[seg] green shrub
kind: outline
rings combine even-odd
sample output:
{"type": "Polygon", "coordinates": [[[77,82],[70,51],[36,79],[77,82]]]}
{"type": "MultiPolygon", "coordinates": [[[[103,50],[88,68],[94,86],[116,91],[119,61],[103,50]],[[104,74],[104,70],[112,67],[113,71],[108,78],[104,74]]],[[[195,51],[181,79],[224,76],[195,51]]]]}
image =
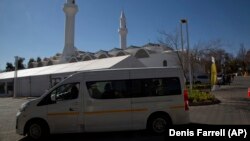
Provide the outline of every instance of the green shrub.
{"type": "Polygon", "coordinates": [[[189,90],[189,92],[188,99],[190,103],[194,103],[207,102],[212,102],[216,100],[215,96],[210,93],[211,92],[206,92],[195,89],[191,90],[193,91],[189,90]]]}

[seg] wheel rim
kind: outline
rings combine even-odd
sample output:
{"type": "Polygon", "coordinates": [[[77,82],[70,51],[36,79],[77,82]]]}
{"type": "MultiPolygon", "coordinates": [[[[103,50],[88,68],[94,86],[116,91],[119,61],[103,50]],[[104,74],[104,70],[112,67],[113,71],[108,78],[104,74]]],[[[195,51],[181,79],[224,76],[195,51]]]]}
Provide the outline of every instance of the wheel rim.
{"type": "Polygon", "coordinates": [[[165,119],[161,118],[156,118],[153,122],[153,126],[152,124],[154,132],[158,133],[162,133],[165,132],[167,123],[165,119]]]}
{"type": "Polygon", "coordinates": [[[36,124],[32,124],[30,127],[30,128],[29,132],[31,137],[35,139],[37,139],[41,137],[42,131],[40,125],[36,124]]]}

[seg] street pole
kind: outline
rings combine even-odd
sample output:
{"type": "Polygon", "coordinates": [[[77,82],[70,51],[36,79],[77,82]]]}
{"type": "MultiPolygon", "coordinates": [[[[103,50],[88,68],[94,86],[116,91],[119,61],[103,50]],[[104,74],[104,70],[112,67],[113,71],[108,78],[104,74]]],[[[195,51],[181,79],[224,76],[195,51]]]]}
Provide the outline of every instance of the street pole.
{"type": "Polygon", "coordinates": [[[188,25],[188,21],[185,19],[181,19],[181,36],[182,50],[183,48],[183,41],[182,28],[182,24],[186,24],[186,34],[187,38],[186,36],[187,40],[187,46],[188,60],[188,65],[189,79],[189,86],[191,91],[192,89],[192,82],[193,84],[192,75],[191,66],[191,62],[190,55],[191,57],[190,53],[189,40],[188,25]]]}
{"type": "Polygon", "coordinates": [[[183,40],[183,35],[182,26],[182,22],[180,23],[181,37],[181,61],[182,69],[184,69],[184,50],[183,43],[184,45],[183,40]]]}
{"type": "Polygon", "coordinates": [[[187,37],[187,41],[188,55],[188,64],[189,72],[190,86],[190,90],[192,90],[192,82],[193,84],[192,76],[191,61],[191,53],[189,45],[189,36],[188,27],[188,23],[186,20],[186,27],[187,37]]]}
{"type": "Polygon", "coordinates": [[[14,80],[14,92],[13,97],[16,98],[17,84],[17,77],[18,63],[18,56],[15,56],[15,67],[14,80]]]}

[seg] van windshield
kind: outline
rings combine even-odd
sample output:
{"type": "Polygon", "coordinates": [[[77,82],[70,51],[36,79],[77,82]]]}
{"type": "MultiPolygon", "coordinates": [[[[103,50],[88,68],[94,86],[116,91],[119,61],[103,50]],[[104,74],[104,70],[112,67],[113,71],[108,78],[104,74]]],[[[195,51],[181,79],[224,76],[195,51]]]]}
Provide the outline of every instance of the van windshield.
{"type": "Polygon", "coordinates": [[[45,97],[46,95],[52,91],[57,87],[67,80],[71,78],[74,74],[73,74],[71,75],[70,75],[66,77],[58,83],[50,88],[50,89],[45,90],[44,94],[41,95],[41,98],[45,97]]]}

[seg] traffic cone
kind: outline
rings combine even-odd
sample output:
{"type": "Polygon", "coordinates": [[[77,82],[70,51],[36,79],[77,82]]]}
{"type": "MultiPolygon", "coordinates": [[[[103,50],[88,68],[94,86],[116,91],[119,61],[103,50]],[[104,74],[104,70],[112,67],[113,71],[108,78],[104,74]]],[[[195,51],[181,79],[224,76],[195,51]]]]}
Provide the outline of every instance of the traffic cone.
{"type": "Polygon", "coordinates": [[[250,99],[250,88],[248,88],[248,96],[250,99]]]}

